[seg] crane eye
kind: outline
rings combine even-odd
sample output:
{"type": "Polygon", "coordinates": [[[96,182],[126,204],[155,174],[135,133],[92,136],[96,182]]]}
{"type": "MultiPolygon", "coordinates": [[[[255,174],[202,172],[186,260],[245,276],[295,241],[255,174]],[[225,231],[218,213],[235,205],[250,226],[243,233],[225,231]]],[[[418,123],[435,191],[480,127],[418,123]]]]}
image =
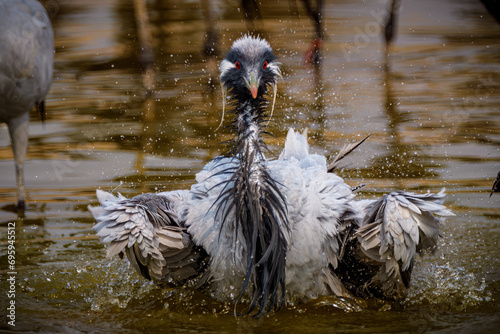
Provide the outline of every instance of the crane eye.
{"type": "Polygon", "coordinates": [[[268,63],[266,60],[263,64],[263,69],[266,69],[268,67],[268,63]]]}
{"type": "Polygon", "coordinates": [[[235,64],[234,63],[236,69],[240,69],[241,67],[240,63],[238,62],[240,61],[236,61],[235,64]]]}

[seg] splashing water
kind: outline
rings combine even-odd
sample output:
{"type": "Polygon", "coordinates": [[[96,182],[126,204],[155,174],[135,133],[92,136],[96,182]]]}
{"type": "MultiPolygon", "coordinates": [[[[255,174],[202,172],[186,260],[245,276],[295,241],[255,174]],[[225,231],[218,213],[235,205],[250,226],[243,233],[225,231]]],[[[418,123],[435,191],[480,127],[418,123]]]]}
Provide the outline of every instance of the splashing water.
{"type": "Polygon", "coordinates": [[[448,263],[441,265],[431,263],[424,261],[419,261],[420,263],[414,271],[411,284],[412,284],[405,304],[409,306],[422,305],[429,305],[454,312],[462,312],[478,306],[485,302],[491,301],[491,292],[486,290],[486,282],[485,278],[479,278],[474,273],[468,272],[464,267],[453,267],[448,263]]]}

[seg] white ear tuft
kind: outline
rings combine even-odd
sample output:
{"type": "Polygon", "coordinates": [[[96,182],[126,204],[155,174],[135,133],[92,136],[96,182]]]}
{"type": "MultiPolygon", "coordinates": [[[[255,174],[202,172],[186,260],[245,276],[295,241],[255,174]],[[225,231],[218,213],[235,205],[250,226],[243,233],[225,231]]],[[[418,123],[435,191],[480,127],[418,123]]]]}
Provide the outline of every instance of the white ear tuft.
{"type": "Polygon", "coordinates": [[[220,65],[220,77],[222,77],[226,72],[235,67],[235,65],[226,59],[223,59],[220,65]]]}

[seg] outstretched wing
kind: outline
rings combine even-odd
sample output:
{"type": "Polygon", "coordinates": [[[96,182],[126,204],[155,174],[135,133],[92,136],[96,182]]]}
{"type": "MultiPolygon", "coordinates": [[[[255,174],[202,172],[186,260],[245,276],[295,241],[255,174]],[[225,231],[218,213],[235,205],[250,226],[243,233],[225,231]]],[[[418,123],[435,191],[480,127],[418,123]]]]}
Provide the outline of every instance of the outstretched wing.
{"type": "Polygon", "coordinates": [[[439,235],[440,219],[435,216],[451,216],[455,215],[441,204],[445,195],[443,190],[439,193],[416,194],[400,191],[391,193],[371,203],[365,207],[365,215],[361,226],[357,232],[357,237],[362,253],[377,263],[381,264],[379,271],[372,279],[371,283],[382,288],[385,297],[396,298],[404,294],[409,284],[409,280],[416,253],[425,250],[432,250],[436,248],[439,235]]]}
{"type": "Polygon", "coordinates": [[[194,244],[190,236],[178,220],[179,209],[188,191],[182,191],[153,194],[143,194],[130,199],[121,196],[117,197],[101,190],[97,190],[97,196],[102,207],[88,207],[98,222],[94,227],[102,243],[109,243],[107,253],[108,257],[125,254],[136,271],[144,277],[160,285],[166,284],[183,285],[189,280],[197,277],[204,271],[206,253],[194,244]]]}

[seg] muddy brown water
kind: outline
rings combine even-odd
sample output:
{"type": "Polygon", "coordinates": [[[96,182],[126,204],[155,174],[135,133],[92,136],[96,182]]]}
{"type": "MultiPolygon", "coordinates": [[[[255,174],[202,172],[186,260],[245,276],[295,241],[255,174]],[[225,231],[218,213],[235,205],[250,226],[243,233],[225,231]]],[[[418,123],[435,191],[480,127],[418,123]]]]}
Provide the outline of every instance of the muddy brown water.
{"type": "MultiPolygon", "coordinates": [[[[115,190],[129,197],[145,192],[188,188],[194,181],[194,175],[208,161],[225,150],[221,143],[230,137],[228,130],[217,130],[222,107],[217,75],[218,58],[207,57],[201,52],[206,28],[204,15],[197,1],[151,1],[148,6],[154,40],[156,83],[154,99],[146,99],[140,69],[138,36],[132,2],[116,0],[85,1],[63,0],[49,2],[54,26],[56,48],[54,81],[47,100],[48,118],[43,127],[35,113],[32,117],[26,172],[28,207],[24,218],[19,218],[12,206],[15,201],[14,170],[6,125],[0,126],[0,328],[28,332],[130,332],[167,331],[188,333],[277,332],[406,332],[481,333],[496,332],[500,325],[500,194],[488,195],[500,166],[500,26],[491,18],[479,1],[402,1],[396,42],[386,58],[378,24],[387,4],[383,1],[326,1],[324,14],[325,36],[320,67],[304,64],[304,56],[313,38],[313,25],[298,2],[296,15],[293,1],[270,2],[261,7],[263,20],[255,26],[270,41],[282,63],[283,73],[269,137],[270,156],[278,156],[288,128],[308,129],[311,151],[332,157],[343,144],[371,134],[370,140],[348,159],[339,173],[350,185],[368,184],[358,197],[371,198],[398,189],[420,192],[447,190],[446,204],[457,214],[443,225],[440,251],[417,261],[408,298],[398,307],[378,301],[347,301],[329,297],[290,307],[260,319],[231,317],[232,308],[189,290],[161,290],[131,271],[126,261],[105,258],[105,250],[91,231],[94,222],[86,206],[96,203],[95,189],[115,190]],[[15,275],[8,266],[8,230],[15,224],[15,275]],[[7,308],[15,300],[16,327],[7,325],[7,308]],[[15,277],[15,296],[9,296],[11,275],[15,277]]],[[[243,20],[236,1],[217,1],[213,9],[221,56],[235,39],[253,27],[243,20]]]]}

